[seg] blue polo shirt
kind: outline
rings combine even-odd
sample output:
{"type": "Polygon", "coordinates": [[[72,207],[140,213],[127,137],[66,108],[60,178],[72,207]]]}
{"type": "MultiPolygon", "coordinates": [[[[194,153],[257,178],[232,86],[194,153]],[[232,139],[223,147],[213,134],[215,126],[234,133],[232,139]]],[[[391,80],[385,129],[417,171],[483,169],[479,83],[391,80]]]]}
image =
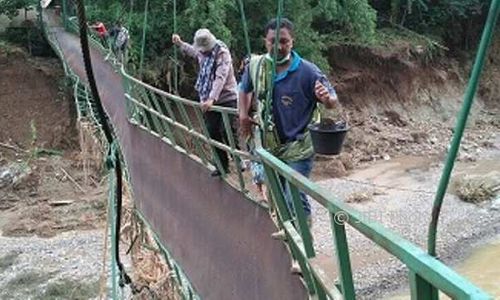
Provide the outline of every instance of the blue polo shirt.
{"type": "MultiPolygon", "coordinates": [[[[328,90],[333,97],[337,94],[324,74],[319,69],[316,65],[302,58],[294,51],[292,51],[292,61],[288,69],[277,75],[274,79],[273,101],[272,106],[273,119],[277,129],[281,143],[287,143],[298,139],[303,135],[308,125],[311,121],[317,101],[314,90],[316,81],[319,80],[328,90]]],[[[253,86],[248,65],[241,79],[240,90],[246,93],[253,92],[253,86]]]]}

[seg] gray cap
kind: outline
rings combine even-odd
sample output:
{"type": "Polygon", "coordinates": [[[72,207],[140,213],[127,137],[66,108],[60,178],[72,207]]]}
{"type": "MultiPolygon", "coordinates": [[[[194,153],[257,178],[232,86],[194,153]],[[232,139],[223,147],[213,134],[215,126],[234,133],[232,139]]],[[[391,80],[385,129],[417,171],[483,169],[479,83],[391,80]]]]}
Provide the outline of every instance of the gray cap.
{"type": "Polygon", "coordinates": [[[211,51],[216,44],[216,39],[214,35],[207,29],[206,28],[202,28],[202,29],[197,30],[194,37],[194,47],[198,50],[204,52],[211,51]]]}

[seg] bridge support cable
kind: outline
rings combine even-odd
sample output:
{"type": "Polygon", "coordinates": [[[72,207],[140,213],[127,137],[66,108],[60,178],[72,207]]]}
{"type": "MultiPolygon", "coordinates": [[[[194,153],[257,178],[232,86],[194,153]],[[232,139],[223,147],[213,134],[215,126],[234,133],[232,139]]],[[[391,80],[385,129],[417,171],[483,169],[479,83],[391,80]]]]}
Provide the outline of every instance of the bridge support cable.
{"type": "Polygon", "coordinates": [[[432,213],[432,219],[429,226],[428,239],[428,253],[433,256],[436,256],[436,235],[439,216],[444,197],[449,183],[451,172],[452,172],[463,134],[474,99],[476,93],[487,52],[493,36],[495,25],[497,21],[500,10],[500,0],[492,0],[487,20],[486,21],[479,47],[464,98],[464,102],[458,117],[450,147],[434,201],[432,213]]]}

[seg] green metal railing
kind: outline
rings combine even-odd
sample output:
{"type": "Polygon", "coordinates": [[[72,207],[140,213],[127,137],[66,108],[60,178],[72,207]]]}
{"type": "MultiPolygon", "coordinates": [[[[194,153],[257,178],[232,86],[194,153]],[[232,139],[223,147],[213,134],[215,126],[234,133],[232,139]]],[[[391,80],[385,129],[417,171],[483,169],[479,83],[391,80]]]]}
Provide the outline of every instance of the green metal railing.
{"type": "Polygon", "coordinates": [[[205,123],[200,103],[182,98],[151,86],[129,75],[122,68],[122,74],[127,84],[127,91],[125,95],[127,102],[127,109],[129,121],[161,139],[181,152],[186,154],[208,167],[220,170],[226,180],[251,198],[247,188],[251,179],[243,177],[242,166],[244,160],[259,160],[246,151],[238,149],[239,141],[231,123],[235,121],[237,114],[237,109],[217,106],[211,108],[212,113],[219,113],[223,121],[226,143],[219,142],[209,137],[208,129],[205,123]],[[237,176],[226,176],[225,171],[217,154],[216,149],[224,150],[232,159],[230,170],[237,176]]]}
{"type": "Polygon", "coordinates": [[[417,246],[376,222],[368,219],[360,212],[334,197],[317,185],[291,168],[264,149],[258,149],[257,152],[263,162],[268,184],[277,208],[279,224],[284,230],[293,256],[299,263],[307,285],[311,294],[316,294],[319,299],[355,299],[353,280],[346,231],[346,224],[350,226],[390,253],[408,267],[411,273],[410,280],[412,299],[425,300],[429,299],[430,287],[435,287],[454,299],[490,299],[492,298],[452,270],[417,246]],[[299,195],[299,191],[303,192],[328,210],[331,220],[331,227],[337,260],[340,287],[335,286],[333,282],[329,282],[324,279],[321,268],[313,263],[316,252],[313,245],[309,228],[306,221],[305,214],[299,195]],[[289,185],[290,195],[285,195],[284,190],[285,185],[289,185]],[[286,197],[290,197],[293,205],[287,205],[286,197]]]}
{"type": "MultiPolygon", "coordinates": [[[[225,122],[225,129],[229,136],[229,146],[209,138],[203,121],[201,108],[198,103],[173,95],[148,85],[128,75],[122,69],[122,74],[128,86],[126,95],[129,121],[161,139],[176,149],[209,167],[219,163],[214,151],[215,148],[223,149],[235,157],[235,163],[244,158],[262,161],[272,196],[272,206],[277,208],[279,226],[285,230],[292,255],[298,262],[302,270],[305,282],[311,294],[321,299],[355,299],[355,294],[345,227],[347,223],[397,258],[409,268],[412,299],[429,299],[434,287],[455,299],[491,299],[489,296],[439,261],[426,253],[420,248],[375,222],[367,220],[364,215],[330,196],[316,185],[295,171],[263,149],[257,150],[260,159],[252,157],[249,153],[236,149],[229,124],[229,118],[237,112],[233,109],[215,107],[214,110],[221,114],[225,122]],[[320,266],[314,263],[316,253],[299,196],[299,191],[303,191],[328,209],[332,218],[331,226],[336,251],[340,288],[326,279],[320,266]],[[288,185],[293,206],[293,211],[286,205],[285,185],[288,185]],[[345,218],[345,222],[338,222],[339,218],[345,218]]],[[[244,193],[246,182],[242,180],[239,187],[244,193]]],[[[238,175],[242,176],[238,169],[238,175]]]]}

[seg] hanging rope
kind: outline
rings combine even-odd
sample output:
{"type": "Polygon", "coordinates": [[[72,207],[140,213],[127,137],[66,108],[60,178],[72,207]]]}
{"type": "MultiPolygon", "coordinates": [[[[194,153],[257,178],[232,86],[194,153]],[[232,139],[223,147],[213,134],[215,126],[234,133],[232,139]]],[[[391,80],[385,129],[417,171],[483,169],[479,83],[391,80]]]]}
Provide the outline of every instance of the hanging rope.
{"type": "Polygon", "coordinates": [[[270,108],[273,100],[274,88],[274,80],[276,76],[277,70],[277,59],[280,36],[281,22],[283,11],[283,0],[279,0],[278,5],[276,20],[275,37],[273,46],[272,67],[272,74],[269,85],[270,87],[267,94],[266,102],[267,102],[265,110],[264,127],[265,128],[269,127],[268,121],[271,113],[270,108]]]}
{"type": "Polygon", "coordinates": [[[114,168],[116,179],[115,191],[116,199],[116,210],[117,214],[115,222],[115,232],[111,234],[114,239],[114,252],[116,263],[120,272],[120,285],[131,283],[131,279],[125,271],[123,265],[120,260],[119,253],[119,237],[121,221],[122,195],[122,175],[121,162],[119,156],[119,152],[114,141],[111,128],[108,122],[100,99],[93,71],[88,42],[87,29],[85,11],[83,0],[77,0],[77,6],[79,25],[79,33],[83,57],[86,73],[93,98],[95,102],[99,120],[103,131],[109,146],[108,157],[106,161],[108,168],[114,168]]]}
{"type": "Polygon", "coordinates": [[[250,58],[251,53],[250,40],[249,41],[248,27],[245,12],[244,7],[243,0],[238,0],[239,11],[240,11],[242,25],[244,34],[245,42],[246,49],[248,58],[250,58]]]}
{"type": "MultiPolygon", "coordinates": [[[[178,56],[177,47],[174,47],[174,76],[173,80],[174,84],[174,94],[178,94],[178,56]]],[[[173,0],[173,32],[177,34],[177,7],[177,1],[173,0]]]]}
{"type": "Polygon", "coordinates": [[[141,51],[140,60],[139,75],[142,79],[143,72],[143,68],[144,54],[146,37],[147,25],[148,6],[149,0],[145,0],[144,16],[143,31],[142,36],[141,51]]]}
{"type": "MultiPolygon", "coordinates": [[[[134,1],[132,0],[130,0],[130,7],[129,7],[130,9],[128,14],[128,18],[127,25],[130,26],[131,22],[131,18],[133,13],[134,1]]],[[[125,12],[125,9],[124,10],[125,12]]]]}

